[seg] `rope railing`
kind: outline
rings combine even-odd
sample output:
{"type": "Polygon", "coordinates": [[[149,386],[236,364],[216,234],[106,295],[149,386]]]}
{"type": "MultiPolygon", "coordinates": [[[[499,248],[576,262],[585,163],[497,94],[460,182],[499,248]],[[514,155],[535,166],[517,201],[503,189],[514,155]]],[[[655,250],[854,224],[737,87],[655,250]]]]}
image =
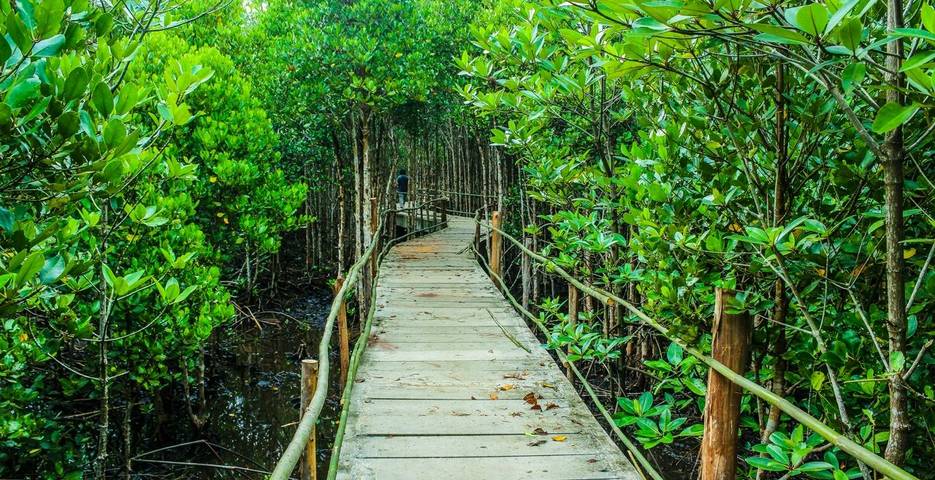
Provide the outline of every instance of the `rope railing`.
{"type": "MultiPolygon", "coordinates": [[[[352,287],[357,281],[364,266],[370,261],[379,242],[385,226],[384,218],[386,214],[422,209],[428,206],[444,201],[444,199],[434,199],[419,205],[397,209],[388,209],[379,215],[379,223],[372,233],[370,244],[354,264],[348,269],[346,279],[334,298],[322,332],[322,338],[319,344],[319,363],[317,375],[317,387],[305,411],[303,412],[294,434],[270,476],[270,480],[288,480],[305,451],[328,394],[328,383],[330,364],[330,345],[336,319],[341,306],[352,287]]],[[[358,364],[368,337],[376,302],[374,301],[376,288],[372,288],[370,307],[363,331],[355,346],[355,362],[358,364]]],[[[444,226],[447,222],[443,221],[429,227],[425,227],[396,238],[394,231],[393,237],[384,248],[379,257],[380,261],[391,246],[416,234],[444,226]]],[[[349,369],[343,397],[349,397],[357,369],[355,364],[353,370],[349,369]]],[[[346,412],[342,411],[341,423],[346,422],[346,412]]],[[[333,478],[331,471],[336,469],[333,463],[328,478],[333,478]]],[[[377,265],[376,277],[379,271],[379,261],[377,265]]],[[[343,425],[340,429],[343,437],[343,425]]]]}
{"type": "Polygon", "coordinates": [[[680,346],[691,355],[733,383],[769,404],[775,406],[795,420],[809,428],[827,441],[891,480],[919,480],[918,478],[853,441],[779,395],[737,373],[722,363],[708,356],[671,333],[668,328],[650,317],[629,302],[612,293],[580,281],[559,266],[552,260],[529,249],[515,238],[491,224],[481,222],[475,217],[475,222],[491,231],[495,231],[519,248],[523,253],[557,274],[581,291],[609,306],[616,304],[621,305],[641,321],[680,346]]]}

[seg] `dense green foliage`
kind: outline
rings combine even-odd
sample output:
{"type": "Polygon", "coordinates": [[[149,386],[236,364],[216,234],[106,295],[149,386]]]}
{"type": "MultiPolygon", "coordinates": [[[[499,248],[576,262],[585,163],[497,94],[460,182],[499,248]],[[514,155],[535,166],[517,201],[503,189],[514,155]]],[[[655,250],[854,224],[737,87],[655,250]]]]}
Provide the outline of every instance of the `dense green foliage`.
{"type": "MultiPolygon", "coordinates": [[[[891,461],[924,475],[935,449],[927,434],[935,423],[932,338],[935,271],[930,266],[935,217],[933,213],[932,54],[935,12],[929,4],[907,4],[905,25],[886,26],[887,6],[864,0],[802,4],[739,2],[645,2],[639,1],[511,2],[490,13],[498,20],[475,24],[476,50],[467,50],[457,64],[473,80],[462,92],[478,113],[498,122],[491,140],[522,160],[531,215],[514,219],[559,265],[629,299],[689,341],[708,349],[715,287],[739,290],[734,310],[748,312],[756,321],[750,377],[768,386],[891,461]]],[[[616,311],[593,310],[574,329],[554,299],[542,311],[555,325],[554,345],[569,349],[574,358],[602,362],[623,356],[616,374],[629,379],[622,366],[648,371],[661,406],[651,408],[652,396],[632,405],[623,398],[621,425],[638,424],[636,435],[647,447],[673,442],[682,428],[665,430],[660,415],[697,418],[702,414],[704,387],[697,364],[684,365],[681,351],[669,349],[616,311]]],[[[773,434],[804,436],[787,418],[748,397],[743,406],[745,438],[763,438],[763,445],[747,442],[748,471],[792,472],[804,461],[821,460],[812,443],[792,460],[765,453],[773,434]]],[[[832,478],[829,463],[808,476],[832,478]]],[[[846,461],[852,475],[860,476],[856,463],[846,461]]]]}
{"type": "Polygon", "coordinates": [[[0,254],[3,320],[0,341],[0,476],[30,473],[52,478],[80,478],[93,463],[98,477],[115,463],[108,459],[110,432],[117,430],[112,411],[124,410],[120,417],[130,423],[136,401],[151,409],[146,399],[176,382],[188,383],[212,330],[234,318],[230,291],[220,280],[235,281],[239,291],[249,294],[250,270],[242,271],[241,264],[279,249],[279,235],[306,221],[294,213],[304,198],[305,185],[289,181],[277,167],[277,138],[259,100],[229,58],[211,48],[194,49],[172,33],[148,34],[135,27],[140,20],[160,28],[172,26],[157,5],[116,15],[80,1],[28,0],[2,6],[0,53],[3,61],[0,114],[3,199],[0,203],[0,254]]]}
{"type": "MultiPolygon", "coordinates": [[[[215,333],[231,327],[239,303],[264,303],[283,282],[305,288],[313,272],[340,272],[370,242],[371,203],[394,205],[391,180],[399,167],[411,168],[415,190],[437,186],[473,190],[457,204],[500,207],[513,231],[574,275],[629,300],[690,344],[708,352],[716,287],[738,292],[730,311],[747,313],[755,321],[748,375],[892,462],[925,478],[935,447],[930,434],[935,425],[934,218],[935,8],[924,2],[855,0],[808,3],[683,0],[508,1],[374,0],[274,0],[259,3],[139,2],[107,7],[81,0],[18,0],[0,4],[0,475],[97,479],[120,470],[129,475],[138,435],[130,425],[161,413],[163,396],[175,396],[197,429],[204,425],[206,346],[215,333]]],[[[546,342],[596,371],[615,404],[617,423],[648,448],[694,450],[701,434],[708,369],[677,344],[650,332],[622,310],[582,299],[571,316],[565,289],[537,270],[528,293],[553,330],[546,342]]],[[[874,478],[862,466],[764,402],[743,397],[741,469],[746,478],[874,478]]],[[[364,303],[371,285],[365,279],[355,288],[364,303]]]]}

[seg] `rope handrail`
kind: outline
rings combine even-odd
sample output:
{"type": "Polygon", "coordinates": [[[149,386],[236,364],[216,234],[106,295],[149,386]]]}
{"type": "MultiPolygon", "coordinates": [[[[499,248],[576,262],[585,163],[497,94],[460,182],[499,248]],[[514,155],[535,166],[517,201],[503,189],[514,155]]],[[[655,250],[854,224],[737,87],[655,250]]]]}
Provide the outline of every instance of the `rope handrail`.
{"type": "Polygon", "coordinates": [[[490,224],[481,222],[475,218],[478,224],[498,233],[516,246],[527,255],[556,273],[581,291],[609,306],[620,304],[643,322],[683,348],[687,352],[735,384],[771,405],[775,406],[788,415],[818,434],[830,443],[864,463],[875,471],[886,476],[891,480],[919,480],[918,478],[853,441],[845,435],[838,432],[784,398],[742,375],[738,374],[722,363],[708,356],[670,333],[668,328],[650,317],[629,302],[612,293],[597,287],[586,284],[573,277],[552,260],[529,249],[516,239],[502,230],[490,224]]]}
{"type": "MultiPolygon", "coordinates": [[[[322,332],[322,336],[319,346],[319,366],[317,374],[318,385],[298,424],[294,434],[270,476],[270,480],[288,480],[304,452],[328,394],[328,382],[330,363],[329,356],[332,333],[340,307],[351,288],[356,282],[362,269],[370,260],[379,241],[385,225],[383,219],[386,213],[403,211],[407,209],[386,209],[379,217],[379,223],[373,233],[368,247],[348,270],[346,279],[333,301],[322,332]]],[[[417,209],[441,200],[434,199],[408,209],[417,209]]],[[[381,260],[389,246],[400,239],[394,238],[386,247],[380,256],[381,260]]],[[[345,390],[348,390],[353,383],[353,377],[349,375],[345,390]]],[[[368,315],[368,323],[372,316],[375,302],[371,301],[370,311],[368,315]]],[[[357,341],[365,343],[367,336],[362,335],[357,341]]],[[[418,232],[414,231],[398,238],[406,238],[418,232]]],[[[375,287],[370,294],[375,295],[375,287]]]]}

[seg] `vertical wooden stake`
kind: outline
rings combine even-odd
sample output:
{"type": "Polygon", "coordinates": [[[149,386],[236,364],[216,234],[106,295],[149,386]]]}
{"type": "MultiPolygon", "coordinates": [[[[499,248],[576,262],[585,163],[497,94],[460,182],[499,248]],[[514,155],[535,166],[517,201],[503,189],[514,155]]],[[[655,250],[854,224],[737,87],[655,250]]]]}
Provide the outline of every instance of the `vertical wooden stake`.
{"type": "MultiPolygon", "coordinates": [[[[378,222],[379,218],[378,213],[378,205],[376,197],[370,197],[370,208],[371,214],[370,218],[371,222],[370,229],[372,241],[379,243],[375,236],[378,226],[378,222]]],[[[370,270],[371,278],[375,278],[377,271],[377,260],[379,253],[379,244],[377,247],[372,250],[370,262],[371,263],[370,270]]],[[[374,287],[371,281],[371,288],[375,288],[374,287]]]]}
{"type": "Polygon", "coordinates": [[[499,230],[501,227],[501,216],[499,211],[493,211],[491,215],[491,224],[492,228],[491,235],[490,258],[489,264],[492,275],[502,278],[501,273],[501,252],[502,238],[499,230]]]}
{"type": "MultiPolygon", "coordinates": [[[[702,442],[702,480],[734,480],[736,471],[736,456],[740,415],[741,388],[711,368],[709,375],[704,418],[704,436],[702,442]]],[[[734,297],[734,292],[718,288],[716,292],[715,309],[712,332],[712,357],[737,373],[743,375],[748,362],[752,331],[752,321],[746,313],[728,313],[729,305],[734,297]]]]}
{"type": "MultiPolygon", "coordinates": [[[[578,289],[570,283],[568,285],[568,326],[572,329],[576,326],[578,318],[578,310],[579,298],[578,289]]],[[[570,381],[574,382],[575,376],[571,368],[570,362],[567,362],[566,367],[566,375],[570,381]]],[[[571,354],[570,349],[567,353],[571,354]]]]}
{"type": "Polygon", "coordinates": [[[480,253],[480,234],[481,230],[480,223],[480,212],[478,211],[475,215],[474,219],[475,223],[474,242],[474,246],[478,253],[480,253]]]}
{"type": "MultiPolygon", "coordinates": [[[[349,365],[349,335],[346,310],[346,304],[342,298],[338,312],[337,320],[339,332],[340,364],[340,379],[339,390],[342,392],[346,384],[349,365]]],[[[344,279],[342,275],[336,278],[334,286],[334,294],[337,296],[344,283],[344,279]]]]}
{"type": "MultiPolygon", "coordinates": [[[[521,274],[522,296],[522,307],[527,310],[529,309],[531,274],[531,264],[529,256],[523,251],[521,259],[521,274]]],[[[527,236],[524,240],[524,247],[531,250],[532,248],[532,238],[527,236]]]]}
{"type": "Polygon", "coordinates": [[[440,202],[441,216],[441,223],[447,226],[447,213],[449,204],[449,200],[447,197],[443,197],[440,202]]]}
{"type": "MultiPolygon", "coordinates": [[[[306,410],[317,388],[318,360],[306,359],[302,361],[300,417],[304,416],[306,410]]],[[[307,443],[303,461],[301,463],[301,472],[300,476],[301,480],[316,480],[317,475],[316,432],[314,427],[307,443]]]]}

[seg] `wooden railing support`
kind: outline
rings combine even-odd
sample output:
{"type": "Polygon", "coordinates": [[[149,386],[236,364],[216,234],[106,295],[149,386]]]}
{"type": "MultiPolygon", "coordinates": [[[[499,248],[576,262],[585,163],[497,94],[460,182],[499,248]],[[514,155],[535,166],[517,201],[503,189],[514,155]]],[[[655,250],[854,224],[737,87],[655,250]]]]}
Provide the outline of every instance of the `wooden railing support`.
{"type": "MultiPolygon", "coordinates": [[[[379,218],[378,205],[377,197],[370,197],[370,208],[371,214],[370,218],[371,222],[370,227],[371,238],[373,238],[377,231],[379,218]]],[[[377,271],[377,260],[378,252],[380,248],[378,238],[373,240],[377,242],[377,246],[372,252],[370,260],[370,272],[371,278],[375,278],[377,271]]],[[[371,288],[373,288],[372,281],[371,283],[371,288]]]]}
{"type": "Polygon", "coordinates": [[[440,199],[441,223],[447,226],[447,213],[449,206],[449,200],[446,196],[440,199]]]}
{"type": "MultiPolygon", "coordinates": [[[[569,327],[573,330],[577,323],[578,317],[579,295],[579,291],[573,284],[569,283],[568,286],[568,302],[567,306],[568,310],[567,322],[569,327]]],[[[572,362],[567,362],[565,366],[566,368],[566,375],[571,382],[574,384],[575,376],[570,364],[572,362]]],[[[568,354],[572,353],[569,349],[568,354]]]]}
{"type": "MultiPolygon", "coordinates": [[[[736,457],[742,388],[711,368],[709,372],[707,393],[705,402],[704,435],[702,442],[702,473],[701,480],[734,480],[736,471],[736,457]]],[[[752,333],[752,321],[746,313],[729,313],[729,305],[734,297],[734,292],[718,288],[716,292],[714,317],[712,331],[712,357],[738,374],[743,375],[748,362],[752,333]]]]}
{"type": "MultiPolygon", "coordinates": [[[[346,302],[341,298],[337,319],[339,334],[340,382],[339,386],[342,391],[346,383],[349,365],[349,344],[350,338],[349,334],[346,310],[346,302]]],[[[344,276],[338,276],[335,281],[334,288],[334,294],[339,295],[344,283],[344,276]]]]}
{"type": "Polygon", "coordinates": [[[501,275],[501,258],[502,238],[499,230],[501,227],[501,216],[499,211],[493,211],[491,215],[491,223],[492,227],[490,249],[490,266],[491,274],[500,277],[501,275]]]}
{"type": "Polygon", "coordinates": [[[481,226],[480,217],[480,211],[475,212],[475,219],[474,246],[475,250],[480,251],[481,226]]]}
{"type": "MultiPolygon", "coordinates": [[[[524,309],[528,310],[529,308],[531,284],[531,262],[529,257],[525,252],[521,252],[521,274],[522,296],[522,304],[524,309]]],[[[532,238],[526,237],[524,240],[524,246],[528,249],[532,249],[532,238]]]]}
{"type": "MultiPolygon", "coordinates": [[[[301,388],[300,415],[300,420],[305,413],[317,388],[318,360],[306,359],[302,361],[301,388]]],[[[305,449],[304,457],[301,463],[300,480],[316,480],[317,473],[316,433],[313,426],[312,431],[305,449]]]]}

